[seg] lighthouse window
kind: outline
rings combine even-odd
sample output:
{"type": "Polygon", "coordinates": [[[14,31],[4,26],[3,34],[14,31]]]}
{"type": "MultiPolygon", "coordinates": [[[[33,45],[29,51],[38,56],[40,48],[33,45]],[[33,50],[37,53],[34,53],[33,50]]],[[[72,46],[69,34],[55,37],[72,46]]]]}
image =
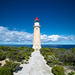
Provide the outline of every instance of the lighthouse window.
{"type": "Polygon", "coordinates": [[[38,28],[35,29],[38,30],[38,28]]]}

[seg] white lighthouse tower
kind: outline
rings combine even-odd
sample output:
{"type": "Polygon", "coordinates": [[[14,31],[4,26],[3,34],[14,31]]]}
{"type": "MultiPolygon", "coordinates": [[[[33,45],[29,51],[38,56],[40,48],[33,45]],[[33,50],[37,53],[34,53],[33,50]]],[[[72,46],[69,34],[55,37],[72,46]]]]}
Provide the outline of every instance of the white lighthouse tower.
{"type": "Polygon", "coordinates": [[[41,44],[40,33],[40,28],[41,26],[39,24],[39,19],[36,17],[33,28],[34,28],[34,32],[33,41],[33,49],[38,50],[41,48],[41,44]]]}

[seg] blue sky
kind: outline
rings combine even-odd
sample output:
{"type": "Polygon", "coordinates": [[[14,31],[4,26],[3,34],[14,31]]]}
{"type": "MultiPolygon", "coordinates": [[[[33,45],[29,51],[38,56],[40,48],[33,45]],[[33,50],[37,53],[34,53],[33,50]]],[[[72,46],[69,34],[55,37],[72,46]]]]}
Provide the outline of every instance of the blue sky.
{"type": "Polygon", "coordinates": [[[75,44],[75,0],[0,0],[0,44],[15,44],[13,43],[18,44],[32,44],[33,42],[33,30],[34,20],[37,16],[39,18],[41,27],[41,43],[44,44],[75,44]]]}

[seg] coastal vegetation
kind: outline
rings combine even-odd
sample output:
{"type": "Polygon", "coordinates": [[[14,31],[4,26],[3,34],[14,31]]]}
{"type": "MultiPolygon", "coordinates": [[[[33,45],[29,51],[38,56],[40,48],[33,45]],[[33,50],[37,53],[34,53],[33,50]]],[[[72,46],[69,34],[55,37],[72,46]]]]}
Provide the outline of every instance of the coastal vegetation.
{"type": "MultiPolygon", "coordinates": [[[[52,71],[55,75],[64,75],[64,70],[63,70],[63,73],[61,72],[61,68],[63,68],[63,66],[72,66],[73,69],[75,69],[75,48],[72,48],[67,50],[67,49],[64,48],[59,48],[58,50],[57,48],[51,48],[49,47],[48,49],[47,47],[43,47],[40,49],[40,53],[44,56],[44,58],[49,66],[53,67],[52,71]],[[59,73],[56,72],[57,70],[59,73]],[[57,65],[56,67],[55,65],[57,65]],[[61,73],[61,74],[58,74],[61,73]],[[58,68],[59,67],[59,68],[58,68]],[[60,72],[59,71],[60,71],[60,72]]],[[[73,72],[69,73],[68,75],[74,75],[73,72]]]]}
{"type": "Polygon", "coordinates": [[[55,66],[52,68],[52,70],[53,74],[56,75],[65,75],[63,66],[59,65],[55,66]]]}
{"type": "MultiPolygon", "coordinates": [[[[34,50],[34,49],[30,47],[28,48],[23,46],[19,47],[13,47],[5,46],[1,46],[0,49],[0,61],[2,61],[8,58],[10,60],[6,61],[8,60],[4,61],[7,62],[3,65],[5,66],[0,66],[0,75],[13,75],[13,72],[18,70],[21,63],[22,65],[24,62],[25,59],[25,63],[28,61],[31,56],[31,54],[34,50]],[[15,64],[15,62],[16,62],[16,63],[15,64]]],[[[0,64],[1,64],[1,63],[0,62],[0,64]]]]}
{"type": "Polygon", "coordinates": [[[75,72],[71,71],[71,72],[67,74],[69,75],[75,75],[75,72]]]}

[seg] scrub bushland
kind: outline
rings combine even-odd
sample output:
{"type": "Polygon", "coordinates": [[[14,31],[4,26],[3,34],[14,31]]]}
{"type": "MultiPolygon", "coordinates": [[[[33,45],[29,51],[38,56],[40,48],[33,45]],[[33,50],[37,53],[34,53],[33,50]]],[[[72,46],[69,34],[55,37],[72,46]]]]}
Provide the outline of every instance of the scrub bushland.
{"type": "Polygon", "coordinates": [[[20,62],[24,59],[29,59],[30,55],[31,57],[31,52],[35,51],[34,50],[34,49],[30,47],[28,48],[23,46],[19,47],[13,47],[5,46],[1,46],[0,49],[0,61],[5,59],[8,58],[13,61],[17,61],[20,62]]]}
{"type": "MultiPolygon", "coordinates": [[[[68,50],[64,48],[59,48],[59,49],[47,47],[43,47],[40,49],[40,53],[44,56],[44,58],[49,66],[53,67],[55,65],[59,65],[60,68],[62,64],[62,66],[68,65],[66,66],[73,66],[71,67],[75,68],[75,48],[68,49],[68,50]]],[[[55,70],[57,67],[54,67],[55,70]]],[[[70,73],[69,75],[71,75],[70,73]]],[[[58,73],[57,72],[57,74],[58,74],[58,73]]],[[[56,75],[56,74],[55,73],[55,75],[56,75]]],[[[62,74],[61,73],[61,75],[62,75],[62,74]]]]}
{"type": "Polygon", "coordinates": [[[52,73],[55,75],[65,75],[65,71],[63,67],[64,66],[58,65],[56,67],[55,65],[52,69],[52,73]]]}
{"type": "Polygon", "coordinates": [[[10,60],[5,62],[7,63],[3,65],[5,66],[0,66],[0,75],[13,75],[13,72],[19,69],[20,63],[14,63],[15,61],[20,62],[23,64],[24,59],[25,60],[28,61],[31,56],[31,54],[34,50],[34,49],[30,47],[28,48],[23,46],[19,47],[13,47],[5,46],[1,46],[0,49],[0,61],[1,61],[7,58],[10,60]]]}

